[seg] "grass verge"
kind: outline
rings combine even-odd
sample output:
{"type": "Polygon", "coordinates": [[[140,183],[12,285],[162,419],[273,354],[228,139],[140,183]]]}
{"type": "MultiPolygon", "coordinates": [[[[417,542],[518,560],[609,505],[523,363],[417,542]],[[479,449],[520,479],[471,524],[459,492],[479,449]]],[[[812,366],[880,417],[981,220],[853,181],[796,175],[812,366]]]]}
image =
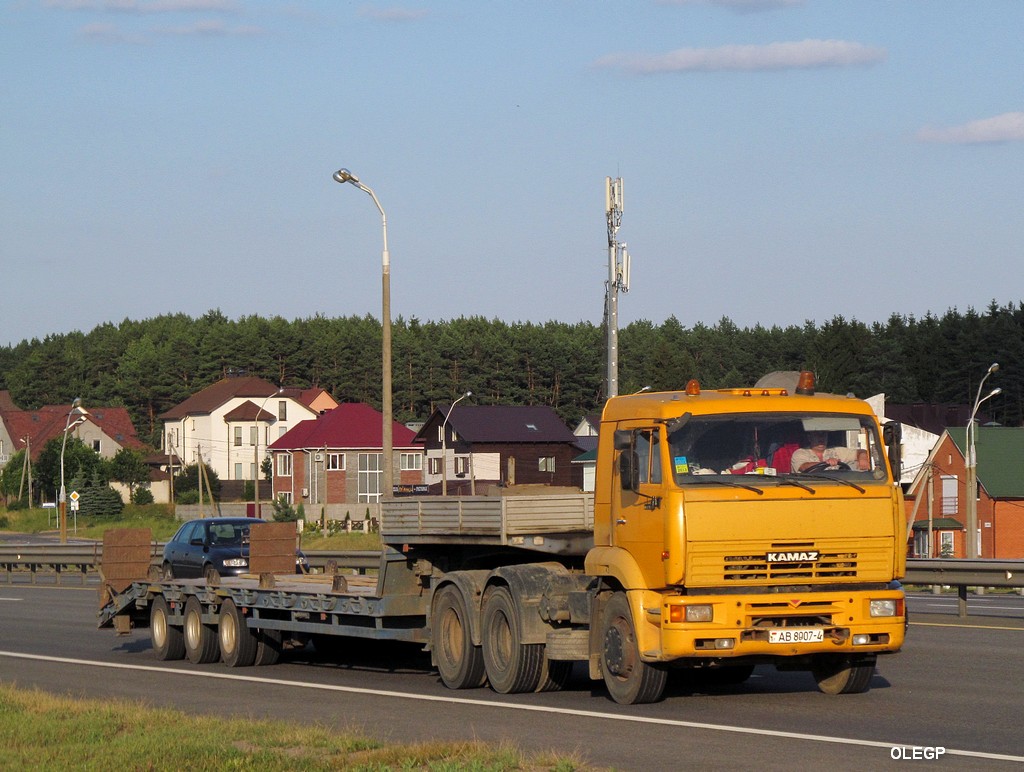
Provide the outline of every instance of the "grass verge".
{"type": "Polygon", "coordinates": [[[552,754],[527,755],[510,745],[492,746],[476,742],[432,742],[409,745],[386,745],[355,732],[280,722],[198,716],[130,701],[103,701],[55,696],[35,689],[24,690],[12,685],[0,685],[0,745],[3,749],[3,769],[274,770],[435,770],[442,772],[461,770],[557,770],[561,772],[589,769],[576,758],[552,754]]]}

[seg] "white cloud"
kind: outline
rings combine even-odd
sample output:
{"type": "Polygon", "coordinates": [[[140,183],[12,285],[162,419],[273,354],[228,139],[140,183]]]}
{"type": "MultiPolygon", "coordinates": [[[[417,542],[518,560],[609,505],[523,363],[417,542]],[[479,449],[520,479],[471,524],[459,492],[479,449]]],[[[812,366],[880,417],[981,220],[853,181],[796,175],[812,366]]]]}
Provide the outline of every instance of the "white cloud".
{"type": "Polygon", "coordinates": [[[95,43],[112,44],[145,44],[145,40],[142,36],[124,32],[115,25],[106,23],[92,23],[83,26],[76,33],[78,37],[95,43]]]}
{"type": "Polygon", "coordinates": [[[369,6],[363,6],[358,12],[360,16],[378,21],[391,22],[401,22],[416,21],[428,16],[428,11],[424,9],[417,9],[396,7],[380,9],[369,6]]]}
{"type": "Polygon", "coordinates": [[[868,65],[883,61],[887,54],[885,49],[848,41],[811,39],[797,42],[782,42],[763,45],[730,45],[713,48],[685,48],[662,54],[651,55],[637,54],[612,54],[594,62],[597,67],[620,69],[633,74],[652,74],[672,72],[708,71],[752,71],[798,69],[868,65]]]}
{"type": "Polygon", "coordinates": [[[996,143],[1015,141],[1024,141],[1024,112],[1009,112],[994,117],[973,121],[957,126],[943,128],[925,127],[917,132],[916,137],[921,142],[956,144],[973,144],[996,143]]]}
{"type": "Polygon", "coordinates": [[[240,26],[230,27],[220,20],[200,20],[189,24],[171,27],[156,28],[152,31],[157,34],[184,36],[217,37],[243,37],[264,34],[265,30],[252,26],[240,26]]]}

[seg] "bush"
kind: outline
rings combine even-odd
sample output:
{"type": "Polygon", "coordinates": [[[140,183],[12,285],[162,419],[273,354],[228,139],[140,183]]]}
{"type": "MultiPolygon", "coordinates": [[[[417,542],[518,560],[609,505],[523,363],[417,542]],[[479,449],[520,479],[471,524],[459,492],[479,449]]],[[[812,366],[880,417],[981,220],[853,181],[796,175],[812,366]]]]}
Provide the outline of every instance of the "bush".
{"type": "Polygon", "coordinates": [[[113,518],[118,516],[124,508],[124,502],[119,493],[109,486],[91,486],[82,488],[79,492],[79,514],[94,518],[113,518]]]}
{"type": "Polygon", "coordinates": [[[274,512],[273,519],[278,522],[292,522],[299,519],[299,514],[283,497],[279,497],[272,502],[274,512]]]}
{"type": "Polygon", "coordinates": [[[154,497],[150,489],[140,487],[134,490],[131,497],[131,503],[138,505],[146,505],[154,503],[154,497]]]}
{"type": "Polygon", "coordinates": [[[186,490],[176,494],[175,499],[178,504],[197,504],[199,501],[199,494],[198,490],[194,489],[192,490],[186,490]]]}

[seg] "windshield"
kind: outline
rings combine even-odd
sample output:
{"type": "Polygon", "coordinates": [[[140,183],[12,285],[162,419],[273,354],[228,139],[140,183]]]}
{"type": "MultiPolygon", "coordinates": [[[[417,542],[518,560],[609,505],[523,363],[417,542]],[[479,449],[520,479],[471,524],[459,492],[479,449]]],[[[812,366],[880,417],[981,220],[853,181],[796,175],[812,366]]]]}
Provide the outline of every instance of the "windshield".
{"type": "Polygon", "coordinates": [[[767,414],[760,413],[714,416],[693,416],[676,422],[668,436],[675,483],[682,485],[699,483],[736,481],[735,475],[744,475],[744,484],[758,482],[758,477],[785,477],[789,480],[830,478],[856,480],[880,480],[886,478],[886,468],[874,421],[867,416],[834,414],[767,414]]]}

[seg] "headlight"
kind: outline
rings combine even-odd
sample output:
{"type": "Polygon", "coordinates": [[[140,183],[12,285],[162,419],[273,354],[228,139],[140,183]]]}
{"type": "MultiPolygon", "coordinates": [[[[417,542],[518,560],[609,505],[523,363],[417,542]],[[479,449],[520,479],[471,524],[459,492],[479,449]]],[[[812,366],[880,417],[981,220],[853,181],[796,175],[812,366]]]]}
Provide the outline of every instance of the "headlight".
{"type": "Polygon", "coordinates": [[[895,599],[877,599],[869,601],[869,613],[871,617],[892,617],[897,616],[898,601],[895,599]]]}
{"type": "Polygon", "coordinates": [[[246,567],[248,564],[247,559],[243,558],[231,558],[223,560],[223,565],[226,567],[246,567]]]}

